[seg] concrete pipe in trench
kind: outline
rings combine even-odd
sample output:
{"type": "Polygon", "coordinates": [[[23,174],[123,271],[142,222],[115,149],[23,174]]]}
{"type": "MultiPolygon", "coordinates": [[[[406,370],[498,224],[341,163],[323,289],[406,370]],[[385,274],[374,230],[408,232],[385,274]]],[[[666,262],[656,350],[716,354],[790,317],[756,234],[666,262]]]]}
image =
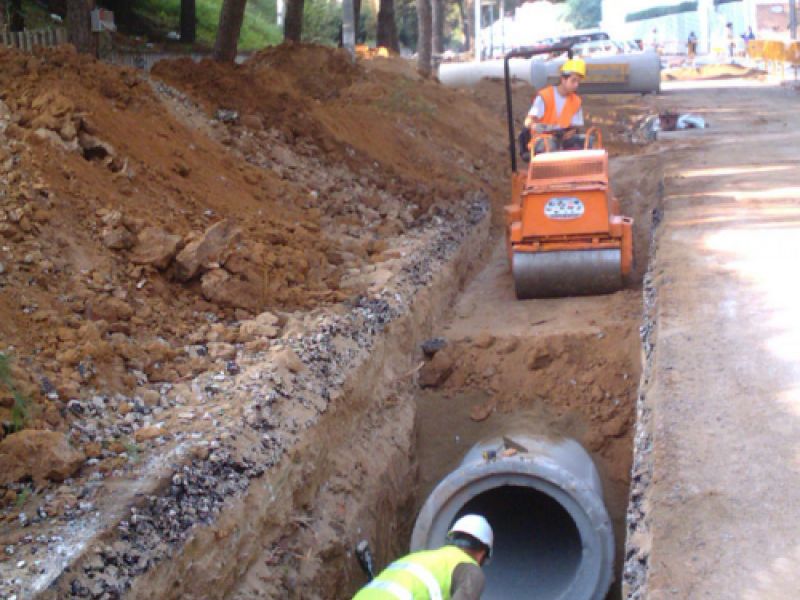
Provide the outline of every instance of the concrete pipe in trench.
{"type": "Polygon", "coordinates": [[[494,557],[485,569],[487,581],[483,599],[604,599],[613,580],[614,542],[612,526],[603,501],[602,487],[595,465],[586,451],[576,441],[521,434],[495,438],[478,443],[467,453],[460,466],[441,481],[427,499],[416,521],[411,542],[411,551],[440,547],[444,543],[448,529],[457,518],[467,513],[481,514],[488,519],[495,533],[494,557]]]}

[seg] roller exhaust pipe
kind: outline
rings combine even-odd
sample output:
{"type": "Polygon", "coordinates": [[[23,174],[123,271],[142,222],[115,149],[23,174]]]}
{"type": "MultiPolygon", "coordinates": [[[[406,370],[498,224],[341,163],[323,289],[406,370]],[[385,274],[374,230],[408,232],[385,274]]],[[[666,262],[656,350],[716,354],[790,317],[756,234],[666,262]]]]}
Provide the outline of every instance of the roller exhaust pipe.
{"type": "Polygon", "coordinates": [[[460,466],[442,480],[426,500],[415,523],[411,541],[411,551],[436,548],[443,544],[450,526],[463,514],[477,513],[487,518],[495,533],[494,557],[485,568],[487,581],[483,599],[517,598],[551,600],[559,599],[582,600],[605,598],[613,579],[614,537],[611,523],[603,501],[602,485],[594,463],[588,453],[574,440],[521,434],[494,438],[478,443],[467,453],[460,466]]]}

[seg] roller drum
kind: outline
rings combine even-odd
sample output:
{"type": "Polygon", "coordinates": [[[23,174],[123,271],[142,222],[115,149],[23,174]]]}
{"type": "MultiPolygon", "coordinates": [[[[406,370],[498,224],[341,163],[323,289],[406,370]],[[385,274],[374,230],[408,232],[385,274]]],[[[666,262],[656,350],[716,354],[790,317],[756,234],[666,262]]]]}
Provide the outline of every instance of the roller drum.
{"type": "Polygon", "coordinates": [[[513,252],[512,271],[517,299],[521,300],[540,297],[556,297],[610,293],[621,289],[623,285],[621,269],[621,251],[617,249],[605,249],[601,250],[581,250],[538,252],[513,252]]]}

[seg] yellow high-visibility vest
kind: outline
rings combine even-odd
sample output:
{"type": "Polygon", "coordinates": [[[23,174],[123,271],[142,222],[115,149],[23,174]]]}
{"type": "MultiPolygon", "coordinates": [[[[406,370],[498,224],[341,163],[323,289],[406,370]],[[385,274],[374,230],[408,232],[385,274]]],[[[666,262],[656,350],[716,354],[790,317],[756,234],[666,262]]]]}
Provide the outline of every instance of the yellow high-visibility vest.
{"type": "Polygon", "coordinates": [[[445,546],[436,550],[422,551],[410,554],[394,562],[381,572],[377,577],[354,596],[353,600],[451,600],[451,580],[454,569],[460,564],[465,563],[478,564],[474,559],[461,549],[454,546],[445,546]]]}

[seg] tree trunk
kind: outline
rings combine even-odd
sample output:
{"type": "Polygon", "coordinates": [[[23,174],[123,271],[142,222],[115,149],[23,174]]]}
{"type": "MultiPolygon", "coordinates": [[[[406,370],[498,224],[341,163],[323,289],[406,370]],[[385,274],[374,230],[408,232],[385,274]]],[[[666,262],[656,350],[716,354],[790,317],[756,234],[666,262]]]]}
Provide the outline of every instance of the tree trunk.
{"type": "Polygon", "coordinates": [[[284,30],[284,39],[288,41],[301,42],[304,6],[304,0],[287,0],[284,30]]]}
{"type": "Polygon", "coordinates": [[[196,39],[196,0],[181,0],[180,27],[180,38],[182,43],[194,43],[196,39]]]}
{"type": "Polygon", "coordinates": [[[221,62],[234,62],[236,57],[237,51],[238,41],[243,21],[246,3],[247,0],[224,0],[221,9],[216,41],[213,56],[214,59],[221,62]]]}
{"type": "Polygon", "coordinates": [[[22,0],[9,0],[9,22],[10,30],[15,32],[24,30],[25,26],[22,10],[22,0]]]}
{"type": "Polygon", "coordinates": [[[395,5],[394,0],[380,0],[380,6],[377,19],[377,30],[376,37],[378,46],[382,46],[399,53],[400,50],[397,27],[395,19],[395,5]]]}
{"type": "Polygon", "coordinates": [[[354,23],[354,30],[356,44],[365,41],[361,34],[361,12],[362,0],[352,0],[353,7],[354,23]]]}
{"type": "Polygon", "coordinates": [[[445,0],[430,0],[432,8],[432,49],[433,53],[439,55],[443,53],[444,49],[443,43],[444,39],[445,5],[445,0]]]}
{"type": "Polygon", "coordinates": [[[340,29],[340,33],[339,46],[345,48],[354,56],[357,31],[357,25],[354,21],[355,13],[353,0],[342,0],[341,6],[342,10],[342,25],[340,29]]]}
{"type": "Polygon", "coordinates": [[[417,52],[418,56],[417,71],[424,77],[429,77],[432,72],[431,54],[432,32],[432,17],[431,0],[416,0],[418,23],[418,35],[417,52]]]}
{"type": "Polygon", "coordinates": [[[462,22],[462,27],[464,35],[464,40],[463,51],[466,52],[470,51],[472,47],[472,34],[474,27],[474,13],[471,6],[473,6],[469,0],[457,0],[462,22]]]}
{"type": "Polygon", "coordinates": [[[67,8],[66,21],[68,37],[68,41],[74,45],[78,52],[96,55],[96,46],[94,37],[91,31],[91,11],[94,7],[94,0],[67,0],[67,8]]]}

